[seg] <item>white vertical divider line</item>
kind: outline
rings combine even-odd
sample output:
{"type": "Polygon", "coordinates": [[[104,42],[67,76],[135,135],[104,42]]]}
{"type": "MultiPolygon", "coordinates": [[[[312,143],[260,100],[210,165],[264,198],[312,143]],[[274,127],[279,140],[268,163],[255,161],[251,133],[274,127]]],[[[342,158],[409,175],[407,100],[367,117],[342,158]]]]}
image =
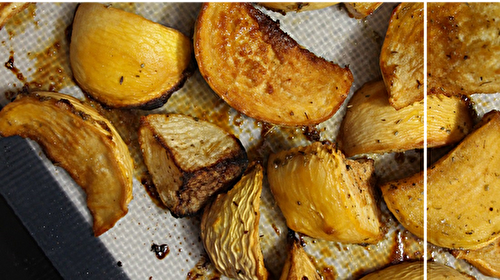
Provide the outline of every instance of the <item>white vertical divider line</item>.
{"type": "Polygon", "coordinates": [[[423,65],[424,77],[424,146],[423,161],[424,201],[424,207],[423,211],[424,219],[423,218],[424,226],[423,238],[424,252],[424,280],[427,280],[427,255],[428,251],[427,242],[427,160],[428,156],[427,155],[428,151],[427,132],[427,79],[427,30],[427,0],[424,3],[424,27],[423,31],[424,35],[423,41],[424,47],[424,61],[423,65]]]}

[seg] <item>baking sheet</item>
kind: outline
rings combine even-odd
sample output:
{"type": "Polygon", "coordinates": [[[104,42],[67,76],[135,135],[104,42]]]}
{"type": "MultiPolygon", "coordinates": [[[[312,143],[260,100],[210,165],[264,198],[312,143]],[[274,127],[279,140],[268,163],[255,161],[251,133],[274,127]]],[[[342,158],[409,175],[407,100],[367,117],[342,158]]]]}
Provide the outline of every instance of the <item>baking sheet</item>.
{"type": "MultiPolygon", "coordinates": [[[[18,147],[27,154],[34,155],[33,166],[44,166],[35,170],[20,160],[29,157],[10,152],[8,167],[24,171],[17,175],[27,180],[43,175],[50,175],[43,183],[31,184],[31,188],[41,186],[37,191],[23,195],[0,188],[4,195],[64,278],[78,279],[106,277],[115,279],[119,277],[136,279],[226,279],[215,271],[205,255],[199,236],[199,217],[175,219],[151,198],[143,184],[144,167],[135,142],[137,137],[132,132],[139,115],[163,112],[179,112],[214,122],[236,135],[247,149],[250,159],[265,160],[270,152],[310,143],[302,128],[279,128],[260,123],[233,110],[213,93],[197,70],[179,91],[174,93],[164,107],[151,111],[130,111],[99,109],[115,124],[130,148],[136,164],[133,195],[128,214],[109,231],[97,238],[92,236],[91,217],[85,203],[85,194],[64,170],[54,165],[46,158],[38,145],[30,140],[8,140],[10,147],[18,147]],[[167,245],[169,252],[161,260],[152,249],[153,245],[167,245]],[[51,199],[36,199],[43,194],[51,199]],[[90,259],[99,266],[89,265],[90,259]]],[[[31,89],[51,90],[73,95],[83,100],[84,96],[72,79],[69,61],[69,45],[68,34],[77,3],[36,3],[12,19],[0,32],[0,53],[2,61],[13,61],[14,68],[1,67],[0,101],[3,106],[26,85],[31,89]]],[[[380,78],[378,58],[391,13],[397,3],[385,3],[372,15],[363,20],[351,19],[340,5],[318,10],[284,15],[264,10],[270,16],[280,21],[282,28],[300,44],[316,54],[341,65],[348,65],[354,76],[351,94],[366,82],[380,78]]],[[[399,225],[381,203],[384,210],[383,220],[387,230],[384,240],[375,245],[363,246],[321,241],[305,237],[301,238],[306,250],[313,258],[318,269],[325,279],[354,279],[366,273],[402,260],[423,259],[424,243],[399,225]]],[[[261,243],[266,265],[274,279],[279,278],[286,253],[287,230],[284,219],[274,201],[265,182],[262,198],[260,227],[261,243]]],[[[192,37],[194,23],[200,7],[200,3],[112,3],[117,7],[178,30],[192,37]]],[[[377,174],[384,181],[417,172],[422,161],[422,151],[410,151],[403,154],[389,154],[375,157],[377,174]]],[[[457,261],[444,250],[430,246],[428,257],[455,267],[480,279],[488,279],[463,261],[457,261]]],[[[321,134],[321,140],[334,140],[346,107],[347,101],[333,117],[315,128],[321,134]]],[[[11,174],[3,172],[0,179],[12,186],[11,174]]],[[[484,103],[494,107],[499,100],[492,95],[484,103]]]]}

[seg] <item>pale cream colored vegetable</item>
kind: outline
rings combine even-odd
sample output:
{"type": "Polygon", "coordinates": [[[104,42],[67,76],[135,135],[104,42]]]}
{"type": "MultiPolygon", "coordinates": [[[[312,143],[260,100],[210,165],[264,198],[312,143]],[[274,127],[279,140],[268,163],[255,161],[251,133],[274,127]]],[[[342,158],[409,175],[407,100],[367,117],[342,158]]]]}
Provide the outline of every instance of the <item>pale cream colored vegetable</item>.
{"type": "Polygon", "coordinates": [[[236,185],[226,194],[219,194],[216,199],[205,208],[201,222],[201,238],[206,251],[217,270],[227,277],[238,279],[254,279],[263,280],[268,278],[268,273],[264,265],[263,256],[260,247],[260,241],[258,232],[260,216],[260,196],[262,191],[263,169],[259,164],[251,164],[246,173],[236,185]]]}
{"type": "Polygon", "coordinates": [[[73,23],[70,47],[70,57],[71,67],[76,81],[83,90],[97,100],[110,107],[127,108],[137,107],[148,109],[162,106],[174,91],[178,90],[184,83],[190,73],[189,66],[192,56],[192,44],[189,38],[178,31],[148,20],[140,16],[98,3],[83,3],[78,6],[73,23]]]}
{"type": "Polygon", "coordinates": [[[350,16],[358,19],[362,19],[370,15],[384,3],[382,2],[346,2],[348,3],[344,3],[344,4],[347,9],[350,16]]]}
{"type": "Polygon", "coordinates": [[[194,38],[194,50],[200,72],[212,89],[233,108],[252,118],[274,124],[296,126],[317,124],[330,118],[343,103],[349,92],[353,79],[351,71],[317,56],[305,49],[279,28],[279,24],[248,3],[204,3],[202,7],[196,23],[194,38]]]}
{"type": "Polygon", "coordinates": [[[263,6],[268,9],[274,11],[284,14],[288,12],[298,12],[315,10],[324,8],[338,4],[340,2],[259,2],[259,5],[263,6]]]}
{"type": "Polygon", "coordinates": [[[358,161],[346,159],[342,153],[333,145],[316,142],[308,146],[293,148],[289,150],[270,155],[268,162],[268,179],[273,196],[286,219],[287,226],[295,231],[305,234],[314,238],[347,243],[375,243],[381,239],[383,235],[379,218],[379,209],[372,189],[374,168],[372,160],[362,160],[358,161]]]}
{"type": "MultiPolygon", "coordinates": [[[[414,149],[422,149],[424,144],[424,100],[417,102],[398,110],[389,104],[386,88],[381,80],[367,83],[355,93],[349,102],[346,114],[341,124],[337,140],[342,151],[349,157],[360,154],[373,153],[399,152],[414,149]]],[[[449,97],[442,95],[428,95],[427,100],[427,147],[437,147],[458,142],[471,131],[473,124],[472,114],[469,101],[460,97],[449,97]]]]}
{"type": "Polygon", "coordinates": [[[393,11],[380,55],[380,69],[389,94],[389,103],[398,110],[414,103],[420,101],[424,98],[424,74],[423,70],[424,64],[424,39],[423,35],[424,21],[423,2],[417,3],[402,3],[393,11]]]}
{"type": "Polygon", "coordinates": [[[280,280],[302,280],[306,279],[311,280],[321,280],[322,278],[318,273],[316,268],[300,243],[297,239],[293,239],[293,240],[289,246],[287,257],[284,264],[281,275],[280,280]]]}
{"type": "Polygon", "coordinates": [[[500,278],[500,239],[498,239],[493,242],[482,248],[474,250],[455,250],[451,252],[455,257],[459,259],[463,259],[470,263],[485,275],[493,277],[500,278]]]}
{"type": "Polygon", "coordinates": [[[218,126],[207,121],[199,120],[183,114],[153,114],[142,117],[139,132],[139,140],[144,160],[152,179],[161,199],[175,217],[181,217],[195,214],[200,211],[215,194],[226,190],[236,183],[246,168],[248,163],[246,151],[238,139],[218,126]]]}
{"type": "MultiPolygon", "coordinates": [[[[416,280],[424,280],[424,263],[418,261],[416,262],[405,262],[390,266],[386,268],[369,274],[359,280],[395,279],[416,280]]],[[[447,280],[456,279],[460,279],[469,280],[473,279],[472,277],[465,275],[450,267],[436,262],[427,262],[427,279],[438,280],[449,279],[447,280]]]]}
{"type": "MultiPolygon", "coordinates": [[[[500,112],[493,111],[485,115],[480,125],[451,151],[427,169],[427,237],[429,242],[442,247],[457,249],[478,249],[500,238],[500,180],[498,168],[500,161],[500,112]]],[[[384,199],[389,209],[403,226],[418,237],[423,238],[423,201],[424,189],[423,174],[419,173],[405,179],[387,183],[381,187],[384,199]]]]}
{"type": "Polygon", "coordinates": [[[82,103],[78,99],[64,94],[48,92],[36,92],[27,95],[21,94],[15,100],[4,107],[0,113],[0,135],[6,137],[16,135],[29,138],[38,142],[49,159],[66,170],[71,176],[83,189],[87,195],[87,205],[93,217],[93,227],[94,233],[97,237],[109,229],[128,212],[128,205],[132,198],[132,188],[133,162],[127,147],[111,123],[91,107],[82,103]]]}

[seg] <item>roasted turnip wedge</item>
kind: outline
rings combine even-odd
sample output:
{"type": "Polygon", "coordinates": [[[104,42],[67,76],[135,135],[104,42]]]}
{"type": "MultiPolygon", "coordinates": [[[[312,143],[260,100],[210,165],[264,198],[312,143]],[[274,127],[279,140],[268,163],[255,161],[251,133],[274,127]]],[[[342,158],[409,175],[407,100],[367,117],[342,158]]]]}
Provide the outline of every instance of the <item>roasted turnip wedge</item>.
{"type": "Polygon", "coordinates": [[[83,189],[87,195],[87,205],[93,217],[93,227],[94,233],[97,237],[109,229],[128,212],[128,204],[132,198],[132,188],[133,162],[127,147],[111,123],[91,107],[82,103],[76,98],[64,94],[49,92],[36,92],[28,94],[20,94],[15,100],[4,107],[0,113],[0,135],[6,137],[16,135],[34,140],[40,144],[48,158],[52,160],[55,164],[64,168],[83,189]]]}
{"type": "Polygon", "coordinates": [[[252,163],[239,182],[228,193],[220,194],[204,210],[201,222],[201,238],[205,249],[210,259],[218,271],[229,278],[267,280],[269,275],[264,265],[260,244],[259,229],[260,212],[259,208],[263,177],[263,169],[258,163],[252,163]]]}
{"type": "Polygon", "coordinates": [[[317,56],[305,49],[279,28],[279,24],[248,3],[204,3],[202,7],[196,23],[194,38],[195,55],[201,74],[213,90],[233,108],[253,118],[273,124],[295,126],[317,124],[330,118],[341,106],[348,94],[353,80],[352,74],[348,67],[344,68],[317,56]]]}
{"type": "MultiPolygon", "coordinates": [[[[500,112],[494,111],[485,115],[476,129],[451,151],[427,169],[427,237],[429,242],[442,247],[456,249],[477,249],[487,245],[500,237],[500,178],[498,168],[500,164],[500,112]]],[[[384,199],[389,209],[404,227],[419,237],[423,237],[424,182],[422,172],[408,178],[388,183],[381,186],[384,199]]]]}
{"type": "Polygon", "coordinates": [[[286,220],[287,226],[293,230],[311,237],[332,241],[350,243],[377,243],[383,236],[379,219],[380,212],[373,192],[374,168],[372,160],[363,160],[357,161],[348,159],[332,144],[316,142],[308,146],[295,148],[270,155],[268,162],[268,179],[272,193],[286,220]]]}
{"type": "MultiPolygon", "coordinates": [[[[381,80],[367,83],[353,95],[347,107],[347,111],[340,128],[337,140],[342,151],[349,157],[360,154],[376,153],[399,152],[414,149],[422,149],[424,145],[424,101],[419,101],[398,110],[389,104],[386,88],[381,80]]],[[[441,95],[427,95],[427,147],[437,147],[458,142],[471,131],[473,124],[471,104],[467,99],[455,96],[449,97],[441,95]]]]}
{"type": "Polygon", "coordinates": [[[389,102],[394,108],[399,109],[410,105],[424,98],[424,39],[423,35],[424,21],[423,3],[401,3],[393,12],[381,51],[380,58],[380,65],[382,76],[387,88],[389,96],[389,102]]]}
{"type": "Polygon", "coordinates": [[[121,108],[130,108],[137,107],[145,109],[150,109],[162,106],[168,99],[172,93],[181,87],[189,75],[189,66],[192,59],[192,44],[190,39],[178,31],[148,20],[140,16],[98,3],[83,3],[78,6],[73,22],[70,49],[70,63],[76,81],[85,92],[98,101],[110,107],[121,108]]]}
{"type": "Polygon", "coordinates": [[[246,168],[248,163],[246,151],[238,139],[221,128],[209,122],[197,119],[181,114],[153,114],[142,117],[139,132],[139,140],[145,163],[161,199],[175,217],[194,215],[201,210],[212,196],[231,187],[240,177],[246,168]]]}

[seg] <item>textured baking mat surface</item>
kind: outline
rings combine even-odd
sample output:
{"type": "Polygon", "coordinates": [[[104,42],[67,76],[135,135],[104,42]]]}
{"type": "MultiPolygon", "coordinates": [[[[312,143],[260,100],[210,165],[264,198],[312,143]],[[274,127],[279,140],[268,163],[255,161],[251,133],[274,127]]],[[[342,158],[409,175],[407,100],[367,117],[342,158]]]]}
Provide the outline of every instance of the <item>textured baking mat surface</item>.
{"type": "MultiPolygon", "coordinates": [[[[58,191],[58,197],[66,203],[61,205],[55,197],[52,201],[58,206],[46,213],[47,205],[37,205],[38,200],[27,192],[24,196],[8,195],[22,221],[35,212],[40,217],[29,228],[36,240],[45,244],[43,249],[62,275],[73,278],[94,278],[89,268],[78,259],[79,254],[55,254],[58,244],[57,238],[51,239],[44,228],[49,228],[53,236],[63,235],[72,240],[75,249],[97,261],[102,260],[102,270],[127,278],[138,279],[224,279],[210,264],[204,251],[199,236],[199,217],[175,219],[150,196],[135,133],[139,116],[152,113],[173,112],[183,113],[213,122],[235,134],[245,146],[251,160],[266,160],[269,153],[292,147],[311,143],[304,128],[273,127],[256,121],[233,110],[214,94],[196,70],[180,90],[174,93],[164,107],[151,111],[125,110],[106,110],[93,103],[117,128],[129,147],[136,164],[133,195],[128,214],[109,231],[97,238],[93,237],[91,225],[92,219],[86,206],[84,193],[65,171],[51,163],[37,144],[31,140],[25,141],[53,179],[58,191]],[[80,222],[63,226],[50,211],[67,211],[66,207],[76,210],[63,216],[76,217],[80,222]],[[164,257],[160,258],[159,249],[164,249],[164,257]],[[76,275],[70,273],[74,269],[81,271],[76,275]]],[[[1,67],[0,100],[3,106],[26,85],[31,89],[50,90],[73,95],[85,101],[85,97],[73,81],[69,61],[69,31],[77,3],[37,3],[11,19],[0,32],[1,39],[0,52],[2,61],[12,62],[11,67],[1,67]]],[[[314,53],[342,66],[349,65],[354,77],[351,95],[366,82],[380,78],[378,58],[392,10],[397,3],[388,3],[381,6],[375,13],[364,20],[351,19],[345,10],[338,5],[319,10],[283,15],[261,9],[267,14],[281,23],[281,28],[300,44],[314,53]]],[[[375,245],[363,246],[321,241],[306,237],[300,237],[305,249],[311,256],[324,279],[355,279],[368,272],[405,260],[423,259],[423,242],[399,226],[381,202],[384,214],[382,218],[387,232],[384,240],[375,245]]],[[[283,218],[264,180],[259,230],[266,266],[275,280],[279,277],[286,254],[287,227],[283,218]]],[[[198,3],[112,3],[114,7],[138,14],[148,19],[176,29],[191,37],[200,6],[198,3]]],[[[384,181],[417,172],[422,161],[422,151],[410,151],[405,153],[374,156],[377,175],[384,181]]],[[[334,140],[346,108],[346,103],[333,117],[314,128],[320,135],[322,140],[334,140]]],[[[444,250],[430,247],[429,256],[482,279],[486,279],[463,261],[456,261],[444,250]]],[[[37,192],[51,198],[52,188],[37,192]]],[[[29,165],[21,165],[26,173],[30,172],[29,165]]],[[[483,101],[488,104],[497,103],[497,99],[483,101]]],[[[9,181],[8,174],[4,174],[2,180],[9,181]]]]}

